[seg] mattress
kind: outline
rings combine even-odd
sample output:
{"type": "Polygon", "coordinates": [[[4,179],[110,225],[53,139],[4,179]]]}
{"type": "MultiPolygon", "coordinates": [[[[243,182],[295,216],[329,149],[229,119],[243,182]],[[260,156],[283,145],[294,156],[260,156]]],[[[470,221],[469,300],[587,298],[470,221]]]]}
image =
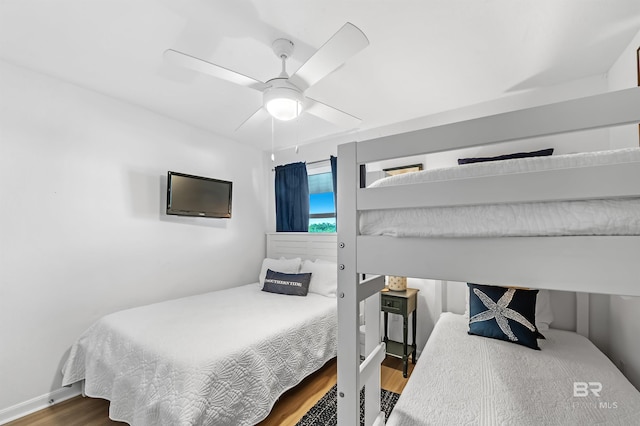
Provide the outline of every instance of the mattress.
{"type": "MultiPolygon", "coordinates": [[[[506,204],[478,205],[451,207],[392,209],[365,211],[360,214],[360,234],[365,235],[384,235],[402,237],[485,237],[591,235],[640,235],[640,198],[628,198],[506,204]]],[[[397,175],[374,182],[370,187],[379,187],[504,174],[633,162],[640,162],[640,148],[630,148],[617,150],[565,155],[527,158],[469,164],[461,166],[397,175]]]]}
{"type": "Polygon", "coordinates": [[[436,325],[409,380],[387,422],[390,426],[429,425],[492,425],[497,424],[530,425],[585,425],[589,424],[626,425],[637,424],[640,417],[640,393],[589,340],[573,332],[550,329],[544,332],[546,340],[539,340],[540,351],[504,341],[468,335],[468,319],[461,315],[444,312],[436,325]]]}
{"type": "Polygon", "coordinates": [[[252,425],[265,418],[278,397],[337,354],[337,338],[336,299],[310,293],[305,297],[291,296],[262,292],[257,283],[122,311],[104,317],[91,326],[72,347],[63,369],[63,386],[85,379],[85,394],[110,400],[109,417],[137,426],[154,425],[252,425]]]}

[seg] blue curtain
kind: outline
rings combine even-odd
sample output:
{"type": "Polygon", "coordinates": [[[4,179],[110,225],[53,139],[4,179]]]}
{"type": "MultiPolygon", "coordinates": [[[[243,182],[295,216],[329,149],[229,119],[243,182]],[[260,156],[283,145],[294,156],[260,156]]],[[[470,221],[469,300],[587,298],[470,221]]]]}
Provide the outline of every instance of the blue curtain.
{"type": "Polygon", "coordinates": [[[276,232],[308,232],[309,222],[309,191],[306,164],[301,162],[275,167],[275,190],[276,212],[276,232]]]}
{"type": "Polygon", "coordinates": [[[336,199],[337,189],[337,157],[333,156],[330,156],[330,162],[332,177],[333,184],[334,200],[336,199]]]}
{"type": "Polygon", "coordinates": [[[336,229],[337,227],[337,157],[333,156],[330,156],[330,162],[332,177],[333,191],[334,199],[334,203],[336,214],[336,229]]]}

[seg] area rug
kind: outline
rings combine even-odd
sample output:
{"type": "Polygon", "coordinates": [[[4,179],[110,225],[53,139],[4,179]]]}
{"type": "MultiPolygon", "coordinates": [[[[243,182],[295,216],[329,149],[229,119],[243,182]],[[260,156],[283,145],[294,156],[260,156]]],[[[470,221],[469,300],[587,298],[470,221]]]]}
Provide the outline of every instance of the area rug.
{"type": "MultiPolygon", "coordinates": [[[[337,425],[337,387],[335,384],[303,417],[295,426],[332,426],[337,425]]],[[[385,414],[385,420],[388,418],[400,395],[399,394],[381,389],[381,409],[385,414]]],[[[364,425],[364,388],[360,394],[360,424],[364,425]]]]}

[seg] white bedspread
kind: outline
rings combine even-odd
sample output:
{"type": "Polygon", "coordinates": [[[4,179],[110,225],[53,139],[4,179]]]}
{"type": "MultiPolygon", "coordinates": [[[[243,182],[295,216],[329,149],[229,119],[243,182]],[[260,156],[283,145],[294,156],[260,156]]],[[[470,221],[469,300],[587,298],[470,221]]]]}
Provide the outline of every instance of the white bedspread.
{"type": "MultiPolygon", "coordinates": [[[[360,219],[360,232],[364,235],[384,235],[404,237],[474,237],[592,235],[640,235],[640,199],[623,199],[548,202],[467,206],[376,210],[362,212],[360,219]]],[[[461,166],[398,175],[376,181],[371,187],[388,186],[514,173],[640,161],[640,148],[630,148],[617,150],[542,157],[538,157],[469,164],[461,166]]]]}
{"type": "MultiPolygon", "coordinates": [[[[547,340],[539,340],[541,352],[511,343],[467,334],[468,320],[462,315],[444,313],[437,324],[406,386],[387,423],[392,426],[443,425],[587,425],[601,424],[627,426],[640,424],[640,394],[590,341],[575,333],[551,329],[544,332],[547,340]],[[598,398],[589,391],[588,397],[574,396],[574,382],[599,382],[603,386],[598,398]]],[[[597,390],[598,385],[594,384],[590,387],[597,390]]]]}
{"type": "Polygon", "coordinates": [[[104,317],[89,328],[73,346],[63,370],[63,386],[85,379],[85,393],[89,396],[105,398],[111,401],[109,414],[112,419],[124,421],[136,426],[179,425],[252,425],[266,417],[279,396],[337,354],[336,328],[336,299],[310,293],[306,297],[290,296],[262,292],[256,283],[244,286],[122,311],[104,317]]]}

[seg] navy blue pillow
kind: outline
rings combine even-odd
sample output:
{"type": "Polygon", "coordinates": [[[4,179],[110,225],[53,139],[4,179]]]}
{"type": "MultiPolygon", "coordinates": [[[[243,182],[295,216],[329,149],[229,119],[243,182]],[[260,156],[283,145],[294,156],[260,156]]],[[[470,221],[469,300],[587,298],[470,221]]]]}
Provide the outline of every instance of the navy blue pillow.
{"type": "Polygon", "coordinates": [[[307,273],[291,274],[278,272],[268,269],[264,280],[263,291],[281,294],[301,296],[306,296],[308,292],[311,277],[312,273],[307,273]]]}
{"type": "Polygon", "coordinates": [[[522,152],[491,157],[486,157],[464,158],[458,159],[458,165],[473,163],[482,162],[496,161],[501,160],[521,158],[543,156],[549,156],[553,154],[554,148],[545,149],[531,152],[522,152]]]}
{"type": "Polygon", "coordinates": [[[526,346],[538,350],[537,338],[545,338],[538,331],[535,325],[535,309],[538,290],[528,290],[473,284],[468,282],[469,292],[469,329],[468,333],[481,336],[503,340],[526,346]]]}

